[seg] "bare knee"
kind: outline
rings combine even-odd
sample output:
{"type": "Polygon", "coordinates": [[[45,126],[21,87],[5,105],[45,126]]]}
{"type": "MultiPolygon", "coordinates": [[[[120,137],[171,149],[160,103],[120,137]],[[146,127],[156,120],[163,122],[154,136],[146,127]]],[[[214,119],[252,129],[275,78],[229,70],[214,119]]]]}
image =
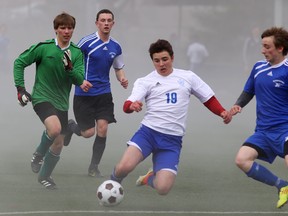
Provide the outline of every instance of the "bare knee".
{"type": "Polygon", "coordinates": [[[89,138],[93,136],[94,136],[95,132],[95,128],[91,128],[84,131],[81,131],[81,135],[85,138],[89,138]]]}
{"type": "Polygon", "coordinates": [[[155,188],[157,192],[159,195],[163,195],[163,196],[168,194],[170,191],[172,187],[173,186],[163,185],[165,184],[161,185],[157,185],[157,188],[155,188]]]}

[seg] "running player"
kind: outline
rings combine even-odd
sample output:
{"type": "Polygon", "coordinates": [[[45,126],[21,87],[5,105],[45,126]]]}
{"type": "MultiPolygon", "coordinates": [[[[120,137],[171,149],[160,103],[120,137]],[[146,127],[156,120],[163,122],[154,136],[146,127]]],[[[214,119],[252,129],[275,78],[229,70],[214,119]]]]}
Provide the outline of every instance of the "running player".
{"type": "Polygon", "coordinates": [[[288,61],[285,57],[288,51],[288,32],[282,28],[273,27],[264,31],[261,36],[262,40],[262,53],[267,60],[257,62],[254,66],[241,94],[235,104],[230,111],[232,115],[240,113],[243,107],[247,105],[255,95],[257,106],[257,120],[254,134],[247,138],[243,145],[239,150],[235,160],[237,165],[248,177],[266,184],[277,188],[279,195],[279,199],[277,203],[277,208],[282,207],[288,200],[288,182],[279,178],[264,166],[254,160],[259,159],[271,163],[275,160],[276,155],[285,159],[286,166],[288,166],[288,93],[288,61]]]}
{"type": "Polygon", "coordinates": [[[79,86],[83,91],[87,92],[92,85],[84,79],[84,71],[83,56],[81,50],[74,44],[70,42],[75,26],[76,22],[74,17],[66,13],[57,15],[53,22],[56,35],[55,39],[48,40],[34,45],[25,51],[15,60],[14,67],[14,80],[18,93],[18,101],[20,105],[25,106],[31,100],[34,110],[44,125],[45,129],[42,135],[40,143],[35,152],[31,161],[32,172],[39,173],[38,180],[46,189],[55,189],[56,185],[51,176],[52,172],[60,158],[60,154],[63,147],[65,132],[67,127],[68,119],[69,97],[72,84],[79,86]],[[24,68],[34,63],[36,64],[36,73],[32,96],[26,91],[24,83],[24,68]]]}
{"type": "Polygon", "coordinates": [[[96,18],[96,24],[98,31],[82,38],[78,44],[78,45],[84,54],[85,62],[85,78],[93,84],[93,88],[88,93],[77,87],[75,88],[74,103],[73,107],[75,118],[78,124],[76,124],[74,120],[69,120],[69,130],[65,139],[64,145],[68,145],[71,139],[72,133],[87,138],[94,136],[96,127],[96,137],[93,144],[92,152],[92,156],[88,170],[88,175],[94,177],[103,177],[99,169],[99,164],[103,155],[106,145],[106,140],[108,128],[108,124],[115,122],[114,113],[114,105],[111,91],[110,76],[110,68],[113,66],[117,79],[125,89],[128,87],[128,80],[127,80],[123,69],[124,65],[122,54],[122,49],[119,43],[109,35],[114,25],[114,15],[109,9],[103,9],[98,12],[96,18]]]}
{"type": "Polygon", "coordinates": [[[167,195],[174,183],[177,173],[180,154],[182,146],[182,138],[185,132],[188,107],[191,95],[195,96],[210,110],[215,114],[221,116],[226,124],[231,121],[231,114],[223,108],[214,95],[213,91],[204,81],[191,71],[184,70],[173,68],[174,54],[171,44],[167,40],[160,39],[151,45],[149,51],[155,70],[144,77],[136,80],[131,94],[125,102],[123,108],[125,113],[140,112],[145,101],[146,105],[146,112],[140,128],[128,143],[128,147],[124,153],[121,160],[115,167],[114,171],[111,176],[111,179],[120,182],[142,161],[152,154],[153,164],[153,169],[150,169],[146,175],[142,176],[136,181],[136,185],[148,185],[156,189],[160,195],[167,195]]]}

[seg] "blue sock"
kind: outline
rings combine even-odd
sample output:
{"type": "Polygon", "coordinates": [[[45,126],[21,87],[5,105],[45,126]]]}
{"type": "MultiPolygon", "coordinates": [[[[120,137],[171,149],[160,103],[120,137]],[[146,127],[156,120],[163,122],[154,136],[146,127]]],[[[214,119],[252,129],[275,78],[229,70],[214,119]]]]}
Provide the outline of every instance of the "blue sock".
{"type": "Polygon", "coordinates": [[[147,184],[153,188],[154,188],[153,180],[154,180],[155,175],[152,175],[148,177],[148,179],[147,184]]]}
{"type": "Polygon", "coordinates": [[[110,177],[110,179],[117,182],[121,184],[121,183],[124,178],[125,177],[116,177],[115,173],[115,169],[114,169],[110,177]]]}
{"type": "Polygon", "coordinates": [[[252,178],[255,180],[259,181],[268,185],[277,187],[279,191],[282,187],[283,187],[288,185],[288,182],[281,179],[276,176],[270,171],[265,167],[255,162],[254,162],[251,168],[246,174],[247,176],[252,178]]]}

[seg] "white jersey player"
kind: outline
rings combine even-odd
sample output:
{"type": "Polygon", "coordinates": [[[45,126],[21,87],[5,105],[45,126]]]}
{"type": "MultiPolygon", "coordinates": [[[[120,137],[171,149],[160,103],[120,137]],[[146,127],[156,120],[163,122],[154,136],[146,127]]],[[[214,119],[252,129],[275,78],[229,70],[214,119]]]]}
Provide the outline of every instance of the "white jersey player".
{"type": "Polygon", "coordinates": [[[165,40],[160,39],[151,45],[149,51],[155,70],[146,76],[135,81],[131,96],[124,103],[123,110],[127,113],[138,112],[142,110],[143,103],[146,102],[146,112],[140,128],[128,142],[128,147],[119,163],[115,167],[110,179],[120,182],[143,160],[152,154],[153,168],[149,170],[147,174],[138,178],[135,185],[148,185],[156,189],[159,194],[166,195],[171,189],[174,183],[177,173],[182,143],[182,138],[185,132],[188,107],[191,95],[195,96],[209,109],[217,115],[221,116],[226,124],[231,121],[231,114],[223,108],[214,95],[213,91],[204,81],[191,71],[177,69],[173,68],[173,64],[174,56],[171,44],[165,40]]]}

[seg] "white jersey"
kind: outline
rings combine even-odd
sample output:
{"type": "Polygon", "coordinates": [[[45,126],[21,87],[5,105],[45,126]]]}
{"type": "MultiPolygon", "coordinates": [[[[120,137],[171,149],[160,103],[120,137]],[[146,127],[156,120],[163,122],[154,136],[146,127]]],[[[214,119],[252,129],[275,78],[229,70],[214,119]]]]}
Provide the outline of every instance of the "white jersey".
{"type": "Polygon", "coordinates": [[[183,136],[185,133],[189,102],[190,102],[190,96],[193,94],[203,103],[209,100],[214,94],[213,90],[199,77],[191,71],[177,69],[173,68],[173,72],[167,76],[162,76],[155,70],[146,76],[136,80],[131,94],[128,99],[133,102],[138,101],[146,102],[146,112],[144,118],[141,123],[146,126],[161,133],[179,136],[183,136]]]}

